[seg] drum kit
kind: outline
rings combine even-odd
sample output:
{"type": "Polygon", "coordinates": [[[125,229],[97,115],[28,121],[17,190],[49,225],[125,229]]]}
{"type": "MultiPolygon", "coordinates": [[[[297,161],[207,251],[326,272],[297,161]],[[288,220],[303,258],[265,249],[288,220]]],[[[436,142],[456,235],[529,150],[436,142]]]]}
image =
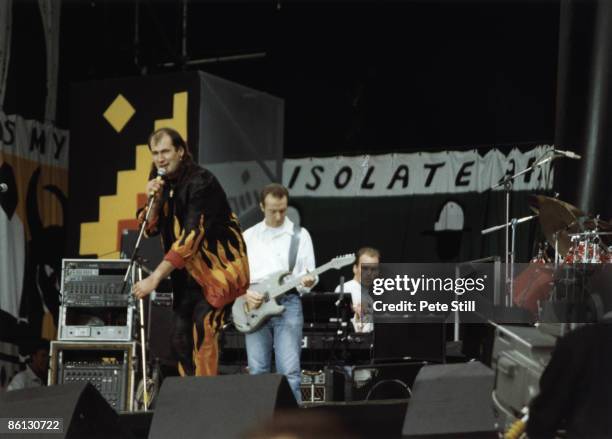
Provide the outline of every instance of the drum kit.
{"type": "MultiPolygon", "coordinates": [[[[505,223],[482,230],[481,234],[485,235],[503,230],[505,235],[505,268],[504,281],[506,296],[503,306],[517,306],[530,311],[534,318],[542,322],[546,317],[546,311],[560,304],[560,308],[571,309],[571,313],[561,312],[563,319],[576,317],[576,311],[590,307],[588,319],[595,313],[597,318],[601,317],[605,308],[601,297],[607,297],[612,281],[612,223],[585,213],[575,206],[556,198],[540,195],[532,195],[529,199],[530,207],[534,214],[520,218],[510,218],[510,200],[514,181],[519,177],[540,167],[544,176],[551,175],[543,166],[559,158],[581,159],[579,155],[569,151],[563,151],[552,148],[546,151],[528,167],[513,175],[508,174],[489,189],[494,190],[503,189],[505,193],[505,223]],[[539,251],[526,268],[516,275],[515,258],[516,229],[521,224],[535,219],[539,219],[542,231],[546,239],[539,251]],[[549,254],[552,248],[552,259],[549,254]],[[594,299],[597,303],[592,307],[594,299]]],[[[572,323],[571,319],[564,322],[572,323]]]]}
{"type": "Polygon", "coordinates": [[[597,217],[588,216],[575,206],[558,199],[539,195],[531,196],[531,207],[538,215],[541,227],[548,244],[554,245],[556,263],[574,264],[579,263],[603,263],[612,262],[612,251],[608,246],[612,240],[612,224],[597,217]]]}
{"type": "MultiPolygon", "coordinates": [[[[514,305],[527,309],[537,317],[542,318],[542,306],[547,302],[582,303],[592,302],[594,286],[592,280],[607,264],[612,264],[612,224],[595,216],[587,215],[576,207],[559,199],[540,195],[530,196],[529,205],[538,217],[541,228],[546,240],[528,266],[513,280],[515,293],[512,301],[514,305]],[[552,255],[548,255],[552,247],[552,255]]],[[[589,312],[603,313],[603,304],[599,298],[598,309],[589,312]]]]}

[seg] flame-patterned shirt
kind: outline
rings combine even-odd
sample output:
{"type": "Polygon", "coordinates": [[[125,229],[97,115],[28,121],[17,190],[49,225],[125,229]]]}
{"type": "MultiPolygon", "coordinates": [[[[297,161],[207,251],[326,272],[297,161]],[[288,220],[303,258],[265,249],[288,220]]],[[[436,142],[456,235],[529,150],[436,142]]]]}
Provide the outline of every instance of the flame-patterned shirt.
{"type": "MultiPolygon", "coordinates": [[[[233,301],[237,297],[245,293],[249,285],[249,268],[246,249],[239,222],[235,214],[231,210],[225,192],[216,178],[211,172],[197,165],[182,170],[182,175],[176,178],[167,178],[159,203],[160,207],[149,223],[146,232],[148,236],[161,234],[164,247],[166,253],[164,259],[168,261],[177,269],[184,268],[195,281],[201,286],[206,299],[213,307],[220,308],[233,301]]],[[[144,209],[138,217],[143,221],[145,213],[144,209]]],[[[173,276],[173,284],[180,276],[173,276]]],[[[173,274],[180,275],[176,269],[173,274]]]]}

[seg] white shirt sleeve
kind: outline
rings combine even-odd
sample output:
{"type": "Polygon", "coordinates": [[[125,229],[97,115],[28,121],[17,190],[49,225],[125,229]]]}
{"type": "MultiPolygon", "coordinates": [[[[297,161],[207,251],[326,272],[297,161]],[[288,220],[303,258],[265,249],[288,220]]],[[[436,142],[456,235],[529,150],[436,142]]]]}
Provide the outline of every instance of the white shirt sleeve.
{"type": "Polygon", "coordinates": [[[354,279],[345,284],[345,292],[346,292],[351,294],[351,298],[353,305],[357,306],[361,304],[362,300],[362,286],[354,279]]]}
{"type": "MultiPolygon", "coordinates": [[[[313,243],[310,234],[305,228],[301,228],[300,235],[300,239],[295,266],[293,272],[294,276],[302,276],[312,271],[316,268],[315,261],[313,243]]],[[[319,280],[318,276],[315,277],[315,282],[309,289],[299,285],[296,288],[300,294],[308,293],[317,284],[319,280]]]]}
{"type": "Polygon", "coordinates": [[[24,371],[22,371],[14,376],[8,385],[6,389],[8,391],[18,390],[25,389],[26,387],[26,375],[24,371]]]}

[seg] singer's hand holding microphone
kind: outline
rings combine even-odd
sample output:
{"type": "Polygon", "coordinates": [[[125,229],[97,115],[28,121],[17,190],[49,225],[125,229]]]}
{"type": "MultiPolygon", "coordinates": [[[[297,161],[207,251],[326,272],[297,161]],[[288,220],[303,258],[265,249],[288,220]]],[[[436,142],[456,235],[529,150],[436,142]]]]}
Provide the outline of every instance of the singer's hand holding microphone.
{"type": "Polygon", "coordinates": [[[162,178],[165,174],[165,169],[159,168],[157,171],[157,177],[154,179],[149,181],[146,187],[146,191],[149,197],[156,197],[158,200],[165,182],[162,178]]]}

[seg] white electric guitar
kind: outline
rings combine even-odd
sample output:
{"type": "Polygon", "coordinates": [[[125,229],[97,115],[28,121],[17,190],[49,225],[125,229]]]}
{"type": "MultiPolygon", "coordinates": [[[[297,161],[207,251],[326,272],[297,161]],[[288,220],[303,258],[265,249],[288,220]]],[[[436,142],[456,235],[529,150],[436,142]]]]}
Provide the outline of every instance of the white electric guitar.
{"type": "MultiPolygon", "coordinates": [[[[262,282],[255,285],[250,289],[264,294],[263,302],[258,308],[250,309],[246,299],[246,295],[242,295],[236,299],[232,308],[233,322],[235,326],[240,332],[247,333],[253,332],[260,328],[270,317],[281,314],[285,308],[277,303],[276,299],[299,285],[303,276],[291,280],[283,284],[283,280],[289,273],[281,271],[271,274],[262,282]]],[[[338,269],[355,262],[355,254],[349,254],[336,257],[327,263],[315,269],[306,275],[318,275],[332,268],[338,269]]]]}

